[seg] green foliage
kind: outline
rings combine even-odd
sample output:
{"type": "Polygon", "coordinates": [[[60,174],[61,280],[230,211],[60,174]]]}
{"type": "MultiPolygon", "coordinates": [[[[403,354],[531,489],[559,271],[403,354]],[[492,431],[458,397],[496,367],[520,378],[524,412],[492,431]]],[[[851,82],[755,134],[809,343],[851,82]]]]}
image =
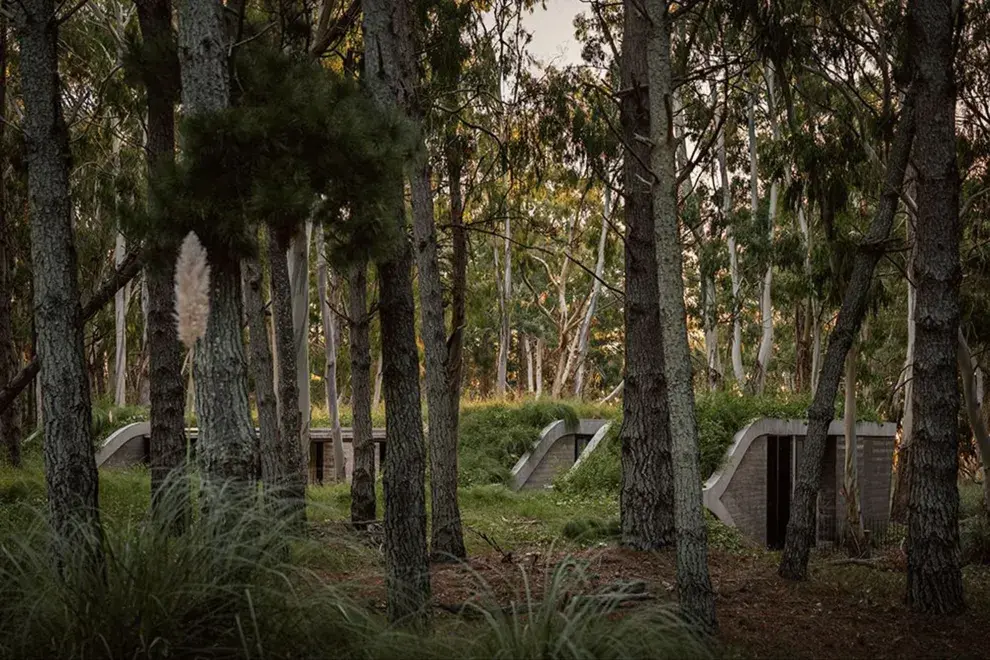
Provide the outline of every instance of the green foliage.
{"type": "Polygon", "coordinates": [[[92,410],[93,430],[94,441],[99,444],[115,431],[134,422],[145,421],[149,420],[149,409],[145,406],[127,406],[119,407],[114,405],[111,399],[103,398],[95,403],[92,410]]]}
{"type": "Polygon", "coordinates": [[[618,518],[613,518],[606,520],[589,517],[578,517],[567,521],[562,530],[562,536],[572,541],[584,543],[594,543],[618,539],[621,534],[620,522],[618,518]]]}
{"type": "Polygon", "coordinates": [[[711,657],[704,638],[683,622],[669,605],[642,613],[618,618],[622,602],[638,588],[633,583],[594,588],[586,566],[576,560],[567,560],[549,569],[542,595],[534,593],[527,575],[523,574],[524,592],[509,611],[492,611],[481,604],[470,606],[484,617],[484,628],[468,651],[469,657],[506,660],[520,658],[542,658],[547,660],[645,658],[692,658],[711,657]]]}
{"type": "MultiPolygon", "coordinates": [[[[698,423],[700,471],[704,479],[718,469],[735,434],[750,422],[760,417],[779,418],[804,418],[811,399],[801,396],[742,396],[728,392],[718,392],[696,396],[696,406],[698,423]]],[[[588,456],[574,472],[558,477],[554,486],[566,492],[585,493],[606,491],[617,492],[621,483],[621,461],[619,435],[620,424],[614,424],[597,450],[588,456]]]]}
{"type": "Polygon", "coordinates": [[[232,105],[224,110],[184,116],[181,126],[182,155],[171,168],[163,169],[151,183],[163,207],[141,227],[153,235],[165,232],[176,238],[194,230],[210,251],[233,255],[248,253],[253,249],[253,227],[262,222],[272,224],[280,233],[290,232],[310,216],[326,223],[339,253],[355,257],[388,248],[394,236],[392,215],[402,199],[398,185],[413,145],[407,125],[396,115],[384,114],[358,84],[312,62],[302,61],[260,44],[238,49],[234,62],[232,105]]]}
{"type": "Polygon", "coordinates": [[[540,431],[552,422],[563,419],[568,425],[576,425],[580,417],[584,417],[585,413],[600,414],[601,410],[591,407],[577,408],[571,404],[548,401],[527,401],[520,405],[501,402],[462,405],[459,433],[459,476],[462,486],[495,483],[507,483],[512,466],[538,440],[540,431]]]}
{"type": "Polygon", "coordinates": [[[990,522],[983,512],[960,520],[960,542],[962,554],[962,560],[964,564],[990,564],[990,522]]]}

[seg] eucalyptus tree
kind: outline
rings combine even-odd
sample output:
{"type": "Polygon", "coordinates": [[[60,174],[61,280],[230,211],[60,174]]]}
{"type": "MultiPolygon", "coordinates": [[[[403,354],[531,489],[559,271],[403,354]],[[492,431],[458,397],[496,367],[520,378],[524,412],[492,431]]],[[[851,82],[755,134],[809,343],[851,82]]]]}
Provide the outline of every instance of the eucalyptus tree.
{"type": "MultiPolygon", "coordinates": [[[[16,373],[18,364],[13,321],[13,300],[14,238],[13,223],[7,211],[6,176],[0,176],[0,383],[7,383],[16,373]]],[[[0,444],[10,465],[17,467],[21,466],[20,437],[21,427],[17,409],[12,406],[0,413],[0,444]]],[[[0,143],[4,142],[6,135],[7,114],[8,26],[7,17],[0,17],[0,119],[0,143]]],[[[0,172],[5,171],[7,166],[6,149],[0,156],[0,172]]]]}

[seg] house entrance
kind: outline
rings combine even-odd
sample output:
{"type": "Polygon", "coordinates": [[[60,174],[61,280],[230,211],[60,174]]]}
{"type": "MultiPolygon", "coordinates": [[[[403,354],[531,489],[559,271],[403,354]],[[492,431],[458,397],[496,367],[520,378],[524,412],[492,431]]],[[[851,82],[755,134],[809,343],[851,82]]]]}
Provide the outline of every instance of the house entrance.
{"type": "Polygon", "coordinates": [[[792,438],[779,436],[767,436],[767,529],[766,538],[768,549],[783,549],[790,510],[792,483],[792,457],[793,445],[792,438]]]}

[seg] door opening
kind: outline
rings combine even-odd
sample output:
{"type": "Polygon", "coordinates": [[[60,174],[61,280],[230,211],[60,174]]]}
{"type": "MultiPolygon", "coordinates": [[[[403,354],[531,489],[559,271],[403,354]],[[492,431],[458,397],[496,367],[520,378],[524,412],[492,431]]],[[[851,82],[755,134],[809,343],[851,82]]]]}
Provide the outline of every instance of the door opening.
{"type": "Polygon", "coordinates": [[[767,530],[766,537],[768,549],[783,549],[786,536],[786,529],[790,513],[790,504],[792,485],[792,458],[793,444],[791,437],[767,436],[767,530]]]}

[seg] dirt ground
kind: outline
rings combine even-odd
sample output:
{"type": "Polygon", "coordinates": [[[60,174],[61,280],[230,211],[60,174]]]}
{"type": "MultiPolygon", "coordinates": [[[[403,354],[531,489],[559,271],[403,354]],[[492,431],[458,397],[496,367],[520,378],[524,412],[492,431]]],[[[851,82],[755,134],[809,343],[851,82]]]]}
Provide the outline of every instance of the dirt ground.
{"type": "MultiPolygon", "coordinates": [[[[927,617],[910,613],[903,603],[905,579],[901,558],[895,556],[871,566],[844,565],[823,557],[815,560],[810,581],[795,585],[776,576],[776,556],[762,551],[734,553],[715,552],[710,557],[711,575],[717,595],[720,657],[738,658],[987,658],[986,643],[981,633],[990,627],[990,572],[983,568],[965,570],[969,610],[955,617],[927,617]]],[[[621,582],[642,581],[650,597],[629,604],[628,611],[676,598],[673,552],[642,553],[611,546],[565,553],[542,550],[515,553],[508,558],[496,552],[476,556],[462,564],[439,564],[432,567],[432,589],[438,617],[446,617],[472,599],[491,601],[493,593],[501,606],[525,602],[526,583],[537,600],[542,597],[544,584],[554,565],[569,555],[584,565],[589,589],[621,582]]],[[[384,588],[380,570],[368,567],[355,572],[339,573],[328,578],[351,584],[361,599],[384,609],[384,588]]]]}

